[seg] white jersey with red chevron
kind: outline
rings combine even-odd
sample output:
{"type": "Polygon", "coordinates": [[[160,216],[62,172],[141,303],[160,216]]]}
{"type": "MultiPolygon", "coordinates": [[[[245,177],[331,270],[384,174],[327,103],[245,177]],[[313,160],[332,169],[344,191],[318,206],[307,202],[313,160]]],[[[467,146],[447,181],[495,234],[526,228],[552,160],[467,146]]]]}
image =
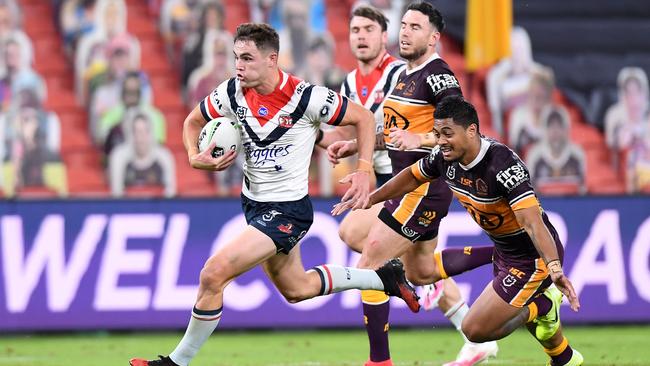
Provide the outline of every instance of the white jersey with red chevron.
{"type": "MultiPolygon", "coordinates": [[[[368,75],[362,75],[358,68],[347,74],[341,88],[341,93],[349,98],[353,101],[363,106],[374,114],[375,118],[377,135],[384,132],[384,126],[383,103],[385,99],[395,86],[399,76],[405,68],[405,62],[385,53],[381,61],[375,69],[368,75]]],[[[389,174],[392,172],[390,159],[387,150],[376,150],[373,156],[374,166],[375,171],[380,174],[389,174]]]]}
{"type": "Polygon", "coordinates": [[[222,116],[234,119],[242,124],[242,140],[245,152],[243,195],[253,200],[264,202],[281,202],[298,200],[308,194],[308,170],[318,129],[321,122],[337,126],[345,114],[347,107],[347,98],[325,87],[312,85],[290,74],[280,71],[280,82],[272,93],[263,95],[250,88],[242,88],[238,80],[234,78],[227,80],[220,85],[198,105],[206,121],[222,116]]]}

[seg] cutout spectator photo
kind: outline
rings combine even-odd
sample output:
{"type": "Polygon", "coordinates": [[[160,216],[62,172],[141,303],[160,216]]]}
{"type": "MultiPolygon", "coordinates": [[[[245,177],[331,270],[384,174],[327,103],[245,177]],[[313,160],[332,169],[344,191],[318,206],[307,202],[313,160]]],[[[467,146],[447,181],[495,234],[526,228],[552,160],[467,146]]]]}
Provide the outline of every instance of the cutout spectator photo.
{"type": "Polygon", "coordinates": [[[561,106],[548,106],[543,110],[541,119],[543,132],[542,137],[531,149],[526,160],[526,164],[529,168],[532,180],[538,191],[544,194],[586,194],[585,177],[585,154],[580,146],[570,141],[570,121],[567,111],[561,106]]]}
{"type": "Polygon", "coordinates": [[[647,124],[646,116],[649,111],[648,79],[644,70],[638,67],[627,67],[620,70],[617,80],[618,88],[618,102],[607,109],[605,120],[605,134],[607,145],[613,152],[615,168],[619,166],[618,162],[623,154],[630,148],[634,140],[641,137],[637,135],[645,129],[641,127],[647,124]]]}
{"type": "Polygon", "coordinates": [[[157,142],[152,120],[148,113],[142,110],[135,109],[129,112],[124,127],[125,141],[114,149],[109,158],[109,177],[112,195],[118,198],[129,192],[135,194],[150,194],[157,195],[162,194],[166,197],[174,196],[176,192],[175,167],[172,155],[169,150],[157,142]]]}

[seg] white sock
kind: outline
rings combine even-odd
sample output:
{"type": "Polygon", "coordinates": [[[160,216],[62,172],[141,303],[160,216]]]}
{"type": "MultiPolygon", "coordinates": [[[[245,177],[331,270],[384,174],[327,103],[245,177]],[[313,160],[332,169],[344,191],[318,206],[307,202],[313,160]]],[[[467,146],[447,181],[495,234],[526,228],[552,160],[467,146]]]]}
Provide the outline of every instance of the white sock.
{"type": "Polygon", "coordinates": [[[217,326],[221,317],[222,311],[222,307],[216,310],[206,311],[200,310],[194,307],[192,313],[189,324],[183,337],[173,352],[169,356],[173,362],[181,366],[187,366],[197,353],[201,347],[213,332],[217,326]]]}
{"type": "Polygon", "coordinates": [[[456,328],[463,338],[466,343],[475,344],[469,341],[466,337],[462,331],[462,322],[469,310],[469,308],[465,302],[462,298],[459,302],[454,305],[444,314],[456,328]]]}
{"type": "Polygon", "coordinates": [[[350,289],[371,290],[384,290],[382,281],[374,270],[366,269],[360,269],[329,264],[315,267],[311,269],[318,273],[321,279],[321,290],[319,295],[325,295],[350,289]]]}

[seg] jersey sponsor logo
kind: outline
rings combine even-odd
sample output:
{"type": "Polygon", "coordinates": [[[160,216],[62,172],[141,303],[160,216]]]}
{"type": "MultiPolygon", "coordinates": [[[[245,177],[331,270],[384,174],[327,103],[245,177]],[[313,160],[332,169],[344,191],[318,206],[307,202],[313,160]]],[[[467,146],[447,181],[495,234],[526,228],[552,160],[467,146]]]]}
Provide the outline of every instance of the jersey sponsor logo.
{"type": "Polygon", "coordinates": [[[443,91],[447,89],[454,88],[461,88],[457,80],[454,75],[448,74],[436,74],[434,75],[429,75],[426,80],[426,81],[430,86],[435,96],[436,95],[443,91]]]}
{"type": "Polygon", "coordinates": [[[365,86],[363,86],[361,92],[362,97],[367,97],[368,93],[368,88],[365,86]]]}
{"type": "Polygon", "coordinates": [[[471,186],[473,182],[471,179],[465,177],[461,177],[460,179],[460,183],[463,185],[470,187],[472,187],[471,186]]]}
{"type": "Polygon", "coordinates": [[[408,238],[413,239],[418,235],[414,230],[406,226],[402,226],[401,231],[402,229],[402,233],[408,237],[408,238]]]}
{"type": "Polygon", "coordinates": [[[260,106],[260,108],[258,110],[258,115],[264,117],[268,115],[268,108],[264,106],[260,106]]]}
{"type": "Polygon", "coordinates": [[[274,145],[264,148],[255,148],[251,143],[245,145],[245,150],[247,161],[254,166],[257,167],[263,166],[267,164],[272,164],[281,168],[275,170],[282,170],[281,166],[276,164],[276,160],[282,157],[284,157],[290,154],[290,149],[294,144],[283,145],[283,146],[274,145]]]}
{"type": "Polygon", "coordinates": [[[423,211],[423,212],[420,217],[418,217],[417,221],[419,225],[426,227],[428,227],[435,218],[436,216],[436,212],[431,210],[431,211],[426,210],[428,211],[423,211]]]}
{"type": "Polygon", "coordinates": [[[278,117],[278,123],[280,127],[289,128],[291,128],[295,123],[292,118],[289,114],[283,114],[278,117]]]}
{"type": "Polygon", "coordinates": [[[529,180],[528,174],[522,164],[518,162],[518,163],[498,172],[497,175],[497,180],[509,192],[511,191],[525,181],[529,180]]]}
{"type": "Polygon", "coordinates": [[[215,89],[212,93],[212,100],[217,107],[218,111],[222,111],[223,110],[223,106],[220,100],[218,89],[215,89]]]}
{"type": "Polygon", "coordinates": [[[296,88],[295,93],[299,95],[302,94],[308,84],[306,83],[302,83],[296,88]]]}
{"type": "Polygon", "coordinates": [[[460,202],[463,206],[472,217],[476,223],[484,229],[488,231],[498,229],[502,225],[504,221],[504,217],[497,213],[488,212],[482,211],[476,208],[470,204],[466,202],[460,202]]]}
{"type": "MultiPolygon", "coordinates": [[[[387,131],[394,127],[404,130],[407,130],[410,123],[406,117],[398,112],[393,108],[388,106],[384,106],[384,130],[387,131]]],[[[388,135],[385,133],[386,137],[388,135]]]]}
{"type": "Polygon", "coordinates": [[[324,105],[319,112],[321,117],[326,117],[328,115],[329,111],[329,107],[326,105],[324,105]]]}
{"type": "Polygon", "coordinates": [[[286,224],[281,224],[277,226],[277,229],[282,232],[287,234],[291,234],[293,230],[293,225],[292,223],[288,223],[285,225],[286,224]]]}
{"type": "Polygon", "coordinates": [[[281,215],[282,213],[276,210],[271,210],[266,213],[262,215],[262,216],[263,221],[269,222],[273,220],[276,216],[281,215]]]}

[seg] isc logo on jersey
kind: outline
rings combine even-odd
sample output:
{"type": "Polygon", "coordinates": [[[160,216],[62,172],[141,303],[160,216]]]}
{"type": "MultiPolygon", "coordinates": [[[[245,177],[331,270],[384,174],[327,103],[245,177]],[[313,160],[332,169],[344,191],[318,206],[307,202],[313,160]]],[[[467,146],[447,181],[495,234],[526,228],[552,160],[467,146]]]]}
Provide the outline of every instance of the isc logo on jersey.
{"type": "Polygon", "coordinates": [[[224,155],[226,151],[233,150],[238,153],[241,149],[242,144],[240,131],[240,127],[236,122],[224,117],[219,117],[208,122],[203,128],[199,136],[198,143],[198,147],[201,152],[205,151],[214,141],[215,145],[211,154],[214,158],[224,155]]]}

